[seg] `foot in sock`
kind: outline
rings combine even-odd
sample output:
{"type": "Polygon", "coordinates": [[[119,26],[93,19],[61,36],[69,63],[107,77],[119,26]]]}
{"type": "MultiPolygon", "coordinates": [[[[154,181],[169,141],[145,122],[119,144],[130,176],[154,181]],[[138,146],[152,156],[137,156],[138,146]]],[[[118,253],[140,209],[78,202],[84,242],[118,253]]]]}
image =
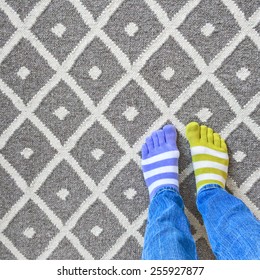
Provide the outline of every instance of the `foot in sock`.
{"type": "Polygon", "coordinates": [[[146,138],[146,142],[142,145],[142,168],[144,176],[145,181],[149,191],[150,201],[158,191],[160,189],[165,186],[168,186],[178,191],[178,167],[179,151],[176,145],[177,132],[174,126],[170,125],[165,125],[163,129],[153,132],[151,136],[146,138]]]}
{"type": "Polygon", "coordinates": [[[209,184],[216,184],[224,188],[227,177],[229,159],[228,158],[227,147],[225,142],[218,133],[214,133],[212,129],[208,127],[203,125],[199,126],[199,124],[195,122],[190,122],[186,127],[186,136],[189,142],[191,151],[193,167],[194,169],[196,182],[197,192],[202,187],[209,184]]]}

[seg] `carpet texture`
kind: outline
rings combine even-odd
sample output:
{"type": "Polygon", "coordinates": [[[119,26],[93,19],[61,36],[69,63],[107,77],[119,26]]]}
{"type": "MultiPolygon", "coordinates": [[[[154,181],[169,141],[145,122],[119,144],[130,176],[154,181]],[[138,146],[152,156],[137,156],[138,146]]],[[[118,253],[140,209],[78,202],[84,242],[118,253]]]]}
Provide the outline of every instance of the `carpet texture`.
{"type": "Polygon", "coordinates": [[[141,254],[148,206],[148,193],[142,177],[140,151],[142,143],[147,135],[167,123],[173,123],[177,127],[180,152],[180,187],[186,206],[186,211],[201,259],[213,259],[201,217],[195,206],[195,184],[188,144],[184,137],[184,126],[192,120],[209,125],[226,139],[229,149],[230,165],[227,189],[243,200],[259,219],[260,215],[260,6],[259,0],[101,0],[23,0],[0,0],[0,206],[0,259],[139,259],[141,254]]]}

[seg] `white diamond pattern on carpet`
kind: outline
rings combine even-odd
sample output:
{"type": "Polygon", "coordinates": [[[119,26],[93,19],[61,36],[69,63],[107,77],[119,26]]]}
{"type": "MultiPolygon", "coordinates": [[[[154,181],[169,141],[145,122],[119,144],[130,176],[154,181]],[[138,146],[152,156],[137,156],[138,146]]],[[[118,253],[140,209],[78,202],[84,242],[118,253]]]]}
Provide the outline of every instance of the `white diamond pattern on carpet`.
{"type": "Polygon", "coordinates": [[[13,0],[7,0],[1,8],[6,17],[0,39],[0,101],[3,105],[0,114],[0,174],[6,189],[1,189],[10,199],[6,208],[0,209],[0,259],[48,259],[62,257],[68,249],[84,259],[108,259],[127,258],[130,248],[133,253],[130,258],[139,259],[142,251],[145,221],[149,202],[142,176],[140,150],[147,135],[169,122],[175,124],[179,135],[181,157],[180,175],[186,209],[196,243],[201,248],[199,258],[204,259],[213,259],[201,217],[190,201],[195,201],[195,195],[189,185],[193,177],[187,144],[184,138],[185,125],[190,121],[204,122],[226,138],[230,153],[229,181],[226,186],[246,203],[256,216],[260,218],[259,202],[255,195],[260,178],[260,120],[259,116],[260,100],[260,7],[257,1],[218,0],[214,2],[207,0],[168,1],[148,0],[131,0],[81,1],[43,0],[34,5],[23,4],[13,0]]]}

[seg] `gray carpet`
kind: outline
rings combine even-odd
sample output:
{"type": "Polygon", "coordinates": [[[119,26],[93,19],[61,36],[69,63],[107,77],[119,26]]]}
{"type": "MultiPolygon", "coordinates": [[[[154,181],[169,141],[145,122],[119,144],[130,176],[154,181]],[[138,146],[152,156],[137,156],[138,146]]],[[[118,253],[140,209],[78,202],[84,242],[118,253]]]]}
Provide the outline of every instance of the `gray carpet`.
{"type": "Polygon", "coordinates": [[[195,206],[195,185],[188,145],[184,137],[184,126],[192,120],[207,124],[220,133],[227,140],[231,161],[227,189],[243,200],[259,219],[260,215],[260,8],[259,0],[156,0],[42,0],[0,0],[0,201],[0,259],[139,259],[142,250],[148,203],[148,195],[144,184],[140,167],[140,148],[147,134],[167,123],[173,123],[177,127],[180,152],[180,186],[200,259],[213,259],[201,217],[195,206]]]}

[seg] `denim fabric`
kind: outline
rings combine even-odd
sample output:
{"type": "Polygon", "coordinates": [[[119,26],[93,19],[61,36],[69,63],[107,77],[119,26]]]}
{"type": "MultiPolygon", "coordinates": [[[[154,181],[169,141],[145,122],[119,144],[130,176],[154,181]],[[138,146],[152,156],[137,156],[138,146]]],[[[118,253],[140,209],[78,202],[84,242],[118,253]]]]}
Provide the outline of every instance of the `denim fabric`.
{"type": "Polygon", "coordinates": [[[245,260],[260,259],[260,223],[242,201],[221,188],[217,185],[207,185],[200,190],[197,197],[197,206],[203,218],[204,223],[212,249],[217,259],[224,260],[245,260]]]}
{"type": "Polygon", "coordinates": [[[156,193],[151,202],[149,207],[144,244],[142,259],[148,259],[152,260],[161,259],[197,259],[197,256],[195,243],[190,231],[189,223],[185,214],[184,213],[184,206],[182,198],[177,191],[169,187],[163,187],[156,193]]]}
{"type": "MultiPolygon", "coordinates": [[[[213,184],[202,187],[199,191],[197,197],[197,206],[203,218],[204,223],[212,249],[217,259],[233,260],[260,259],[260,223],[241,200],[235,197],[217,185],[213,184]]],[[[183,201],[179,193],[175,190],[168,187],[162,187],[156,194],[151,202],[149,207],[148,218],[144,240],[144,246],[142,255],[142,259],[176,259],[180,260],[189,259],[197,259],[196,246],[190,231],[189,223],[185,214],[183,201]]]]}

